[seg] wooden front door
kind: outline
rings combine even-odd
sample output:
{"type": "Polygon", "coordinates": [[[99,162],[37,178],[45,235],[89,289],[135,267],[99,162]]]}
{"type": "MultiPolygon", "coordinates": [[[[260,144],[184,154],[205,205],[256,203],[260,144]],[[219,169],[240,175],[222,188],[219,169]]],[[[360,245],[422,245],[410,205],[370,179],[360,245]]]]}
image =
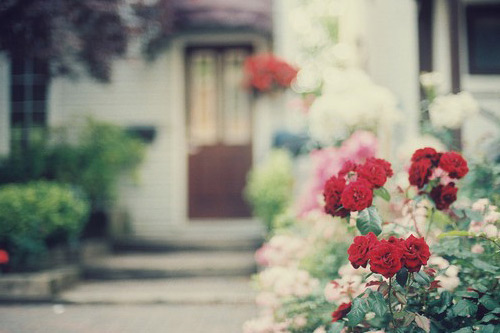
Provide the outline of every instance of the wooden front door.
{"type": "Polygon", "coordinates": [[[200,47],[186,49],[187,89],[187,116],[189,155],[188,159],[189,171],[189,218],[250,217],[250,211],[243,198],[242,192],[246,182],[246,175],[251,166],[252,160],[251,133],[251,102],[249,93],[243,88],[243,63],[245,58],[251,51],[250,47],[245,46],[233,47],[200,47]]]}

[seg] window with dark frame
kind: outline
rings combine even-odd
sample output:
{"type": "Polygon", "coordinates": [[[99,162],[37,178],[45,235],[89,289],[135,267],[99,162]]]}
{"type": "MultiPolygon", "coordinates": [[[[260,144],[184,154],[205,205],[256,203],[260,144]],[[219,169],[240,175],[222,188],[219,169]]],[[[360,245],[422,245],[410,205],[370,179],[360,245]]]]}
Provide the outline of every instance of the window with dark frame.
{"type": "Polygon", "coordinates": [[[469,5],[465,8],[468,49],[468,57],[469,73],[474,74],[500,74],[500,4],[496,3],[492,4],[473,4],[469,5]]]}
{"type": "Polygon", "coordinates": [[[11,73],[10,78],[11,82],[10,99],[11,110],[10,114],[11,134],[11,147],[25,147],[29,145],[31,140],[46,128],[47,116],[47,102],[49,75],[47,63],[36,59],[19,56],[13,56],[11,60],[11,73]]]}

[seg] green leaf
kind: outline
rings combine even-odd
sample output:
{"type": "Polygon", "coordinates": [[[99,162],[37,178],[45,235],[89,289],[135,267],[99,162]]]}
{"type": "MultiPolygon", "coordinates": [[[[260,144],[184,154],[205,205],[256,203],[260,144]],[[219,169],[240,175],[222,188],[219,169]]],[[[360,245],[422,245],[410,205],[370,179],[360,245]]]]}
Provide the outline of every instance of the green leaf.
{"type": "Polygon", "coordinates": [[[396,312],[394,315],[394,319],[402,321],[402,326],[407,326],[411,324],[414,321],[416,314],[412,312],[404,311],[399,311],[401,312],[396,312]]]}
{"type": "Polygon", "coordinates": [[[404,288],[406,285],[408,277],[408,271],[406,267],[402,267],[397,273],[396,276],[396,280],[400,286],[401,285],[404,288]]]}
{"type": "Polygon", "coordinates": [[[480,212],[472,210],[473,209],[465,209],[464,211],[467,217],[472,220],[477,221],[482,221],[484,217],[483,216],[480,212]]]}
{"type": "Polygon", "coordinates": [[[427,333],[431,332],[430,331],[430,319],[424,316],[417,314],[416,314],[415,318],[415,322],[417,325],[419,327],[427,333]]]}
{"type": "Polygon", "coordinates": [[[479,301],[481,304],[489,310],[492,310],[498,307],[500,307],[499,306],[498,302],[489,295],[484,295],[479,301]]]}
{"type": "Polygon", "coordinates": [[[374,189],[373,194],[380,197],[386,201],[390,201],[391,197],[389,192],[383,187],[378,188],[374,189]]]}
{"type": "Polygon", "coordinates": [[[377,316],[382,317],[387,313],[388,309],[387,304],[385,300],[383,295],[379,292],[371,292],[368,297],[368,303],[370,310],[374,312],[377,316]]]}
{"type": "Polygon", "coordinates": [[[424,272],[423,271],[419,271],[419,272],[414,273],[414,278],[416,282],[423,286],[426,286],[430,284],[430,279],[428,275],[424,272]]]}
{"type": "Polygon", "coordinates": [[[445,237],[456,237],[454,236],[462,237],[475,236],[475,234],[467,231],[458,230],[454,230],[449,232],[441,233],[438,237],[438,239],[441,239],[445,237]]]}
{"type": "Polygon", "coordinates": [[[481,333],[497,333],[499,332],[498,327],[498,325],[494,325],[490,324],[489,325],[485,325],[479,326],[479,328],[478,332],[481,333]]]}
{"type": "Polygon", "coordinates": [[[452,308],[453,313],[457,316],[465,317],[468,316],[473,316],[476,314],[478,306],[470,301],[463,299],[462,299],[456,303],[452,308]]]}
{"type": "Polygon", "coordinates": [[[473,331],[471,327],[466,327],[462,328],[458,329],[460,330],[453,331],[453,333],[472,333],[473,331]]]}
{"type": "Polygon", "coordinates": [[[484,271],[494,274],[498,273],[500,270],[500,268],[496,266],[490,264],[479,259],[474,259],[473,261],[472,259],[472,264],[477,268],[484,271]]]}
{"type": "Polygon", "coordinates": [[[363,321],[365,316],[368,311],[368,307],[366,301],[366,299],[359,298],[355,298],[352,302],[351,310],[350,311],[347,315],[348,322],[348,326],[354,327],[363,321]]]}
{"type": "Polygon", "coordinates": [[[484,316],[481,320],[481,322],[487,323],[488,322],[493,320],[497,320],[500,319],[497,315],[492,313],[488,313],[488,314],[484,316]]]}
{"type": "Polygon", "coordinates": [[[338,321],[333,323],[332,323],[328,330],[328,333],[340,333],[343,329],[345,325],[346,324],[342,321],[338,321]]]}
{"type": "Polygon", "coordinates": [[[360,211],[356,221],[356,225],[361,234],[365,235],[371,232],[378,236],[382,231],[382,221],[380,216],[377,210],[374,206],[372,206],[360,211]]]}

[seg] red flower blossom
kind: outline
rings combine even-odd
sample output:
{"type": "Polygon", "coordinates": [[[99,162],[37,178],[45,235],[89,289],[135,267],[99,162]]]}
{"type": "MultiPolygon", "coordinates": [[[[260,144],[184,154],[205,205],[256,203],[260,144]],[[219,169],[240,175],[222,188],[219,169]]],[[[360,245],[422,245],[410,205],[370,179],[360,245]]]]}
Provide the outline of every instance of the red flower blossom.
{"type": "Polygon", "coordinates": [[[0,264],[7,264],[9,261],[9,256],[7,252],[7,251],[0,249],[0,264]]]}
{"type": "Polygon", "coordinates": [[[432,164],[431,160],[427,159],[421,159],[411,164],[409,171],[409,184],[419,187],[417,188],[421,188],[428,183],[430,177],[432,172],[431,167],[432,169],[432,164]]]}
{"type": "Polygon", "coordinates": [[[349,256],[348,258],[352,266],[356,269],[361,266],[366,267],[369,259],[368,254],[375,245],[377,245],[378,241],[377,237],[373,232],[369,232],[367,235],[355,237],[347,252],[349,256]]]}
{"type": "Polygon", "coordinates": [[[458,190],[453,182],[446,185],[439,185],[433,188],[430,193],[430,196],[434,202],[438,210],[443,210],[448,209],[451,204],[457,199],[457,194],[458,190]]]}
{"type": "Polygon", "coordinates": [[[335,322],[343,318],[350,312],[352,303],[350,302],[348,303],[344,303],[340,304],[338,308],[332,313],[332,322],[335,322]]]}
{"type": "Polygon", "coordinates": [[[369,255],[370,265],[370,269],[373,273],[377,273],[382,275],[387,278],[390,278],[396,274],[402,267],[402,262],[404,251],[402,247],[384,240],[382,240],[371,250],[369,255]]]}
{"type": "Polygon", "coordinates": [[[344,217],[350,212],[342,207],[341,198],[342,194],[346,185],[346,181],[342,178],[337,178],[336,176],[332,176],[325,184],[323,194],[325,202],[325,212],[330,215],[344,217]]]}
{"type": "Polygon", "coordinates": [[[418,272],[422,265],[426,265],[430,255],[429,247],[423,238],[417,238],[411,235],[403,242],[405,252],[404,253],[404,265],[408,270],[410,272],[418,272]]]}
{"type": "Polygon", "coordinates": [[[350,174],[348,173],[355,172],[356,172],[359,165],[350,160],[347,160],[343,165],[341,169],[338,173],[338,177],[345,179],[346,176],[350,174]]]}
{"type": "Polygon", "coordinates": [[[389,178],[393,176],[393,172],[392,168],[391,163],[383,159],[376,158],[372,157],[371,157],[366,160],[366,163],[374,163],[383,167],[386,173],[387,178],[389,178]]]}
{"type": "Polygon", "coordinates": [[[441,157],[439,163],[439,167],[448,172],[450,177],[453,178],[459,179],[465,176],[469,171],[468,167],[467,162],[459,153],[453,152],[445,152],[441,157]]]}
{"type": "Polygon", "coordinates": [[[424,159],[430,160],[435,167],[439,162],[439,158],[440,160],[441,153],[438,153],[434,148],[428,147],[426,147],[421,149],[417,149],[412,156],[411,160],[412,162],[416,162],[420,161],[424,159]]]}
{"type": "Polygon", "coordinates": [[[362,165],[358,167],[357,172],[359,177],[366,179],[373,187],[378,188],[383,186],[387,180],[387,174],[385,168],[381,164],[373,162],[368,161],[362,165]]]}
{"type": "Polygon", "coordinates": [[[361,178],[348,184],[343,191],[341,196],[341,200],[342,206],[346,209],[350,211],[360,211],[372,205],[373,195],[371,184],[366,180],[361,178]]]}
{"type": "Polygon", "coordinates": [[[293,67],[284,61],[271,54],[258,54],[245,58],[244,68],[249,86],[263,92],[271,91],[275,88],[288,88],[296,76],[298,71],[293,67]]]}

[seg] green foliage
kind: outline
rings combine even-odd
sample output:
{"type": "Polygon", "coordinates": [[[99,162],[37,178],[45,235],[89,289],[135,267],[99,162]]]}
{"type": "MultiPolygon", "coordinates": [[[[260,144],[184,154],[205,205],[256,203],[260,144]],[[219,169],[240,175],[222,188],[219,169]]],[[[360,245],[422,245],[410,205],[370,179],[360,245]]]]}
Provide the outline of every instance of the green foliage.
{"type": "Polygon", "coordinates": [[[360,211],[356,221],[356,225],[361,234],[365,235],[371,232],[378,236],[382,231],[382,221],[380,216],[377,210],[374,206],[372,206],[360,211]]]}
{"type": "Polygon", "coordinates": [[[116,196],[116,188],[121,172],[125,171],[130,172],[135,170],[143,159],[145,150],[144,144],[140,140],[133,138],[118,126],[89,119],[80,137],[78,144],[74,145],[67,142],[62,142],[54,146],[48,154],[48,170],[52,179],[77,185],[86,192],[94,207],[105,205],[106,201],[111,200],[116,196]]]}
{"type": "Polygon", "coordinates": [[[493,205],[500,206],[500,163],[484,159],[471,165],[469,174],[467,176],[467,181],[465,185],[464,190],[472,199],[489,198],[493,205]]]}
{"type": "Polygon", "coordinates": [[[273,228],[273,222],[276,216],[284,212],[292,200],[293,188],[292,162],[288,153],[283,150],[274,150],[271,154],[269,159],[264,163],[251,170],[248,176],[248,180],[245,190],[245,196],[251,205],[253,209],[254,214],[263,220],[269,233],[273,228]]]}
{"type": "Polygon", "coordinates": [[[89,204],[80,194],[68,185],[39,181],[26,184],[6,185],[0,187],[0,244],[3,244],[11,255],[11,265],[15,268],[23,267],[28,268],[35,266],[37,259],[46,251],[46,242],[51,238],[57,237],[59,242],[68,242],[76,239],[84,226],[89,210],[89,204]]]}
{"type": "Polygon", "coordinates": [[[283,304],[278,314],[279,318],[284,320],[288,319],[292,319],[292,325],[288,327],[289,332],[294,333],[313,332],[318,326],[327,326],[331,321],[331,314],[334,309],[333,305],[325,300],[322,294],[313,294],[309,296],[298,298],[291,298],[283,304]],[[306,326],[296,327],[293,323],[293,319],[299,317],[304,317],[306,320],[306,326]]]}
{"type": "MultiPolygon", "coordinates": [[[[51,180],[62,183],[67,183],[75,185],[82,189],[90,200],[93,208],[100,208],[115,197],[117,183],[122,172],[135,170],[144,157],[145,147],[141,141],[132,137],[118,126],[99,121],[88,119],[76,143],[70,142],[64,135],[56,136],[55,131],[46,134],[35,140],[26,148],[13,147],[11,155],[0,164],[0,183],[8,183],[25,182],[35,180],[51,180]]],[[[69,129],[62,128],[59,132],[66,133],[69,129]]]]}
{"type": "Polygon", "coordinates": [[[301,263],[301,267],[309,272],[312,276],[321,280],[332,280],[338,277],[339,268],[348,262],[346,254],[349,246],[347,243],[331,241],[317,245],[314,251],[302,259],[301,263]]]}

